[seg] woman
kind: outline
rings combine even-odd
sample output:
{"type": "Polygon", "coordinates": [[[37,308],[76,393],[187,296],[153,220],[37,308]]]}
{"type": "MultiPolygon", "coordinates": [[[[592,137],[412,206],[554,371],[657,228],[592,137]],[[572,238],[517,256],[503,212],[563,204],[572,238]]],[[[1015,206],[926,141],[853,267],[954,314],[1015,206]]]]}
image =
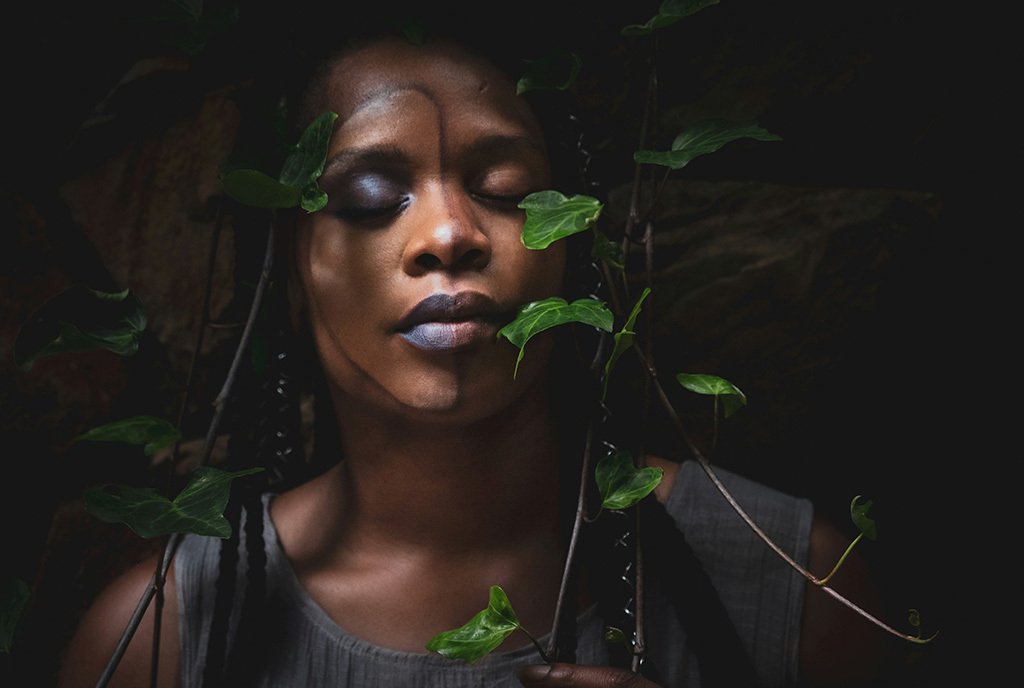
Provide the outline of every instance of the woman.
{"type": "MultiPolygon", "coordinates": [[[[422,45],[393,35],[352,44],[317,74],[302,103],[304,121],[326,109],[339,113],[320,184],[331,200],[322,212],[297,216],[290,240],[296,320],[309,330],[319,361],[332,415],[338,429],[340,462],[297,487],[260,501],[241,518],[235,578],[220,579],[220,541],[190,536],[178,551],[165,588],[158,685],[692,686],[752,679],[764,685],[793,684],[798,675],[821,684],[865,678],[874,664],[877,632],[851,614],[812,589],[749,533],[694,467],[648,456],[647,463],[664,468],[664,481],[643,507],[649,518],[648,656],[641,675],[618,665],[600,635],[617,601],[609,599],[613,543],[589,539],[570,609],[577,611],[574,660],[548,665],[515,633],[491,656],[471,665],[426,652],[425,645],[436,633],[459,626],[484,606],[489,585],[506,590],[524,627],[538,636],[551,627],[565,556],[566,494],[572,494],[578,435],[566,441],[555,396],[563,379],[555,330],[533,338],[513,380],[517,351],[495,333],[526,302],[566,292],[568,249],[564,240],[543,251],[526,250],[519,238],[524,216],[516,204],[528,193],[556,186],[546,133],[508,75],[460,44],[430,35],[422,45]],[[665,515],[669,514],[685,533],[689,546],[665,515]]],[[[67,651],[62,670],[62,686],[94,685],[155,567],[149,560],[122,576],[95,601],[67,651]]],[[[810,504],[727,475],[735,494],[766,505],[755,510],[792,553],[814,571],[828,570],[845,544],[834,529],[812,520],[810,504]]],[[[148,686],[153,630],[151,608],[115,672],[112,686],[148,686]]],[[[856,561],[849,563],[836,585],[855,596],[856,561]]]]}

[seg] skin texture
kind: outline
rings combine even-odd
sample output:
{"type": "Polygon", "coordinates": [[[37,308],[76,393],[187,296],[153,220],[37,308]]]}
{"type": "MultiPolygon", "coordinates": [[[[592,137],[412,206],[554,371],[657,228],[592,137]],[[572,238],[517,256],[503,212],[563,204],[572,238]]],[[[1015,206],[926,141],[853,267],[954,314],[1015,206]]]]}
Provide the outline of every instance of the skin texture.
{"type": "MultiPolygon", "coordinates": [[[[345,462],[274,500],[271,514],[284,549],[304,587],[333,620],[350,633],[385,647],[420,652],[435,633],[458,626],[479,609],[492,583],[509,593],[525,628],[550,628],[563,561],[558,529],[558,453],[545,386],[551,341],[544,334],[531,341],[514,383],[511,377],[517,350],[494,336],[497,328],[521,303],[559,293],[564,271],[564,248],[530,252],[518,239],[524,216],[514,205],[522,196],[552,183],[540,128],[505,76],[458,48],[441,42],[417,46],[392,39],[373,43],[338,61],[325,81],[320,104],[339,113],[322,184],[332,200],[324,211],[299,218],[292,253],[301,316],[308,321],[326,374],[339,425],[359,432],[342,433],[345,462]],[[454,296],[452,309],[416,317],[417,306],[435,294],[454,296]]],[[[61,674],[61,687],[94,686],[156,564],[149,560],[113,583],[92,605],[68,649],[61,674]]],[[[828,662],[805,657],[809,676],[824,685],[870,667],[872,654],[835,653],[835,639],[847,643],[868,625],[855,621],[844,629],[844,610],[810,592],[804,623],[804,647],[828,662]]],[[[649,681],[609,668],[562,665],[526,669],[519,678],[527,686],[653,686],[649,681]]],[[[178,639],[173,569],[166,586],[158,686],[177,686],[178,639]]],[[[148,686],[152,607],[116,672],[112,686],[148,686]]],[[[826,572],[846,542],[824,524],[817,524],[811,542],[811,569],[826,572]]],[[[666,498],[676,474],[674,462],[650,459],[667,470],[657,495],[666,498]]],[[[856,586],[857,562],[850,562],[849,585],[856,586]]],[[[501,650],[522,642],[514,635],[501,650]]]]}

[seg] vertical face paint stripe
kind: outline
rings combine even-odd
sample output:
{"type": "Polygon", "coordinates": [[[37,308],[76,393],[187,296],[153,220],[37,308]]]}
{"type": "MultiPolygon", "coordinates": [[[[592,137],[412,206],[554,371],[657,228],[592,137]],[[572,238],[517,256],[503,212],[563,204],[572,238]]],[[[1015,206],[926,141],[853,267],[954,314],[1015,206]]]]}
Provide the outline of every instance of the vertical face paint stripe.
{"type": "Polygon", "coordinates": [[[347,54],[326,75],[327,106],[339,114],[321,183],[330,198],[326,209],[298,221],[296,265],[320,359],[337,398],[351,400],[353,413],[382,412],[433,422],[467,423],[504,412],[541,389],[551,340],[538,338],[513,381],[517,351],[494,335],[523,303],[559,294],[564,272],[564,248],[530,252],[520,242],[523,213],[505,199],[548,187],[551,172],[537,121],[514,92],[514,82],[478,58],[445,43],[416,46],[385,39],[347,54]],[[441,298],[462,307],[410,317],[422,303],[439,303],[441,298]]]}

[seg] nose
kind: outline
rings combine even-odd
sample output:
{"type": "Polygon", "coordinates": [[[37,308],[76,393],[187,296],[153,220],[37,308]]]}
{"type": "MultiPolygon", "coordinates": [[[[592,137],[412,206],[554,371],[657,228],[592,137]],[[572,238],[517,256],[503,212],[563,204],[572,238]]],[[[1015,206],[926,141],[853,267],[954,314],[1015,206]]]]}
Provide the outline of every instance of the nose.
{"type": "Polygon", "coordinates": [[[473,211],[472,202],[466,195],[443,188],[437,188],[420,195],[414,203],[418,206],[413,213],[407,215],[411,225],[410,234],[402,257],[403,268],[409,275],[416,276],[435,271],[449,271],[480,270],[491,261],[491,242],[481,226],[477,214],[473,211]]]}

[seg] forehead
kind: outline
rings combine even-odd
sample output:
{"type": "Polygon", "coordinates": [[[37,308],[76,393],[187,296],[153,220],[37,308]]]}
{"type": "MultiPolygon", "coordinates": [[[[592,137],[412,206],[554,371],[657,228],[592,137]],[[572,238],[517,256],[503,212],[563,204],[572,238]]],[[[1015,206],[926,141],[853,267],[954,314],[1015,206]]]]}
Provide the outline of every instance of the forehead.
{"type": "Polygon", "coordinates": [[[376,41],[347,53],[332,64],[320,85],[323,106],[338,113],[341,124],[362,110],[375,107],[409,93],[418,93],[431,101],[446,118],[475,117],[486,116],[496,125],[521,130],[540,137],[540,128],[527,103],[515,93],[515,85],[511,78],[487,61],[454,44],[438,41],[417,46],[405,40],[388,38],[376,41]]]}

